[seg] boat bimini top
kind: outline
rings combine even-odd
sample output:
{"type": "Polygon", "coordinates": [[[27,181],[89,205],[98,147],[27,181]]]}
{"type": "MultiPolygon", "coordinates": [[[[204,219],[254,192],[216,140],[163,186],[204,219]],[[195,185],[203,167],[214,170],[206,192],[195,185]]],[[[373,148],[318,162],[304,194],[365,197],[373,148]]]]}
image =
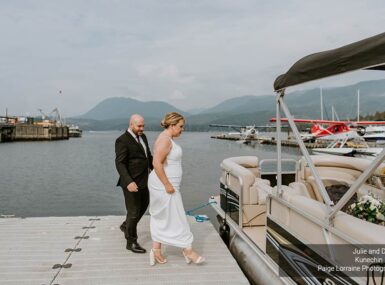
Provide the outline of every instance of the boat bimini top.
{"type": "Polygon", "coordinates": [[[283,100],[286,88],[299,84],[340,74],[353,71],[366,69],[377,70],[385,70],[385,33],[377,35],[336,49],[321,52],[309,55],[299,60],[284,74],[278,76],[274,83],[274,91],[278,93],[277,98],[276,116],[277,132],[277,181],[278,191],[276,199],[282,198],[282,192],[281,137],[281,109],[287,118],[294,135],[313,175],[317,186],[330,212],[328,219],[324,226],[332,225],[334,218],[337,213],[350,199],[381,164],[385,157],[385,148],[362,174],[352,185],[342,198],[334,205],[330,198],[320,177],[316,172],[315,167],[297,128],[290,112],[283,100]]]}
{"type": "Polygon", "coordinates": [[[377,35],[336,49],[335,49],[312,54],[302,58],[293,65],[286,73],[279,76],[274,83],[274,90],[278,92],[288,87],[331,76],[362,69],[381,70],[385,70],[385,33],[377,35]]]}

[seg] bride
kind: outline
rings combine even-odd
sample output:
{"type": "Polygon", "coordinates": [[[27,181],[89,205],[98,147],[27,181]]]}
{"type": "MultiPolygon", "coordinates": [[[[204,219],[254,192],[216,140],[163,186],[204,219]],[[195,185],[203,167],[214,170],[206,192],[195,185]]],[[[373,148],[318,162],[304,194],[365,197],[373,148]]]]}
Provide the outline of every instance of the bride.
{"type": "Polygon", "coordinates": [[[154,145],[153,165],[155,169],[149,174],[148,186],[150,194],[150,206],[149,211],[151,216],[150,223],[150,229],[153,242],[153,246],[150,252],[150,264],[154,265],[158,263],[162,264],[168,261],[161,255],[161,245],[164,244],[183,248],[182,253],[187,263],[192,263],[200,264],[205,261],[204,257],[198,255],[192,248],[193,237],[186,216],[180,191],[180,187],[182,176],[182,167],[181,163],[182,157],[182,148],[174,142],[172,138],[179,137],[184,129],[184,120],[183,116],[175,112],[167,113],[161,122],[161,126],[165,129],[158,137],[154,145]]]}

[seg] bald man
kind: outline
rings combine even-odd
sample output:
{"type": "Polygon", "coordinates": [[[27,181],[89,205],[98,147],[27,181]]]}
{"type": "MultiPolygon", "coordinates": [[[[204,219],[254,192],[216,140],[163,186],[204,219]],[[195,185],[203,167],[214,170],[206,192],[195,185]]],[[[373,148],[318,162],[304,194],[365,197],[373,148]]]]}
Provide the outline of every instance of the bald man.
{"type": "Polygon", "coordinates": [[[120,176],[117,185],[121,187],[123,191],[127,213],[125,222],[119,227],[125,234],[127,242],[126,249],[136,253],[144,253],[147,251],[137,243],[137,225],[147,208],[149,203],[149,193],[147,185],[148,175],[152,167],[152,156],[149,148],[147,139],[144,133],[144,120],[142,116],[135,114],[130,117],[129,126],[126,132],[119,137],[115,143],[115,150],[116,158],[115,160],[116,168],[120,176]]]}

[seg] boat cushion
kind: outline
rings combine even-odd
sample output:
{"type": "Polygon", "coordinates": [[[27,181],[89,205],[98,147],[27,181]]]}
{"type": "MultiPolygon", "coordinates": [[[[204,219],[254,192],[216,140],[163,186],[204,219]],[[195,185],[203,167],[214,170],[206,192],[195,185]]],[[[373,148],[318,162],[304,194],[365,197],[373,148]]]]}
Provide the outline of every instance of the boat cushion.
{"type": "Polygon", "coordinates": [[[251,193],[250,188],[252,184],[254,184],[256,176],[254,175],[253,171],[250,171],[249,168],[253,169],[258,167],[258,158],[253,156],[244,156],[240,157],[233,157],[223,160],[220,166],[223,171],[221,181],[226,181],[226,172],[230,173],[228,184],[229,188],[235,193],[239,195],[241,187],[239,177],[243,184],[242,194],[243,198],[242,200],[243,204],[252,204],[251,200],[255,199],[255,196],[251,199],[250,194],[251,193]]]}
{"type": "Polygon", "coordinates": [[[256,178],[254,183],[250,188],[250,204],[254,204],[265,205],[268,194],[272,193],[273,188],[270,185],[270,181],[266,179],[256,178]]]}
{"type": "Polygon", "coordinates": [[[314,199],[314,193],[312,189],[310,191],[309,189],[304,183],[300,182],[293,182],[289,184],[289,187],[296,189],[297,193],[300,195],[310,198],[314,199]]]}
{"type": "MultiPolygon", "coordinates": [[[[291,195],[296,195],[303,196],[309,198],[311,198],[307,190],[306,186],[301,183],[295,182],[294,182],[289,185],[291,186],[282,185],[281,188],[282,186],[283,199],[287,200],[288,195],[293,196],[291,195]]],[[[277,187],[278,186],[274,187],[277,188],[277,187]]],[[[277,191],[277,189],[274,190],[277,191]]]]}
{"type": "Polygon", "coordinates": [[[379,225],[362,220],[348,214],[339,211],[335,218],[334,223],[335,228],[362,244],[372,244],[379,245],[384,243],[385,227],[381,225],[379,225]]]}
{"type": "MultiPolygon", "coordinates": [[[[362,244],[384,244],[385,227],[381,225],[377,225],[357,218],[341,211],[336,214],[334,221],[334,228],[345,235],[362,244]]],[[[321,227],[301,216],[294,211],[290,210],[288,226],[308,242],[311,243],[324,243],[321,227]]],[[[319,202],[297,194],[285,187],[283,194],[284,199],[298,209],[300,209],[306,213],[322,221],[326,219],[328,215],[327,206],[319,202]]]]}
{"type": "Polygon", "coordinates": [[[258,226],[265,225],[266,223],[266,205],[243,205],[242,210],[243,208],[243,226],[258,226]]]}

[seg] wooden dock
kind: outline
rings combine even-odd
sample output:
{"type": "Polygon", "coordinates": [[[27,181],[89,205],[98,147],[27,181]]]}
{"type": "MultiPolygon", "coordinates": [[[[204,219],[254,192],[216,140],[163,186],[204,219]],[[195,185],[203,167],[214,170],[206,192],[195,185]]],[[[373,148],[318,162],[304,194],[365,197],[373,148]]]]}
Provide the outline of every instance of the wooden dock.
{"type": "MultiPolygon", "coordinates": [[[[233,136],[235,135],[230,136],[222,134],[221,135],[217,135],[211,136],[211,138],[218,139],[227,140],[238,141],[242,141],[245,143],[249,143],[253,142],[263,144],[274,145],[278,144],[274,137],[261,136],[257,136],[254,138],[248,138],[244,139],[239,136],[233,136]]],[[[328,142],[316,142],[312,143],[308,142],[304,142],[305,146],[310,149],[313,148],[325,148],[328,144],[328,142]]],[[[295,147],[299,147],[298,142],[293,139],[288,139],[284,140],[281,140],[281,142],[282,146],[295,147]]]]}
{"type": "MultiPolygon", "coordinates": [[[[37,284],[41,285],[102,284],[174,284],[208,284],[250,284],[242,272],[210,222],[199,223],[189,216],[190,227],[194,235],[194,247],[200,253],[206,257],[207,263],[202,265],[186,264],[179,248],[165,247],[165,254],[169,262],[163,265],[149,266],[149,254],[136,254],[126,250],[124,236],[118,227],[125,217],[119,216],[102,216],[98,217],[59,217],[37,218],[0,218],[0,285],[14,285],[37,284]]],[[[149,216],[144,216],[138,227],[139,242],[147,249],[151,249],[151,239],[149,229],[149,216]]]]}

